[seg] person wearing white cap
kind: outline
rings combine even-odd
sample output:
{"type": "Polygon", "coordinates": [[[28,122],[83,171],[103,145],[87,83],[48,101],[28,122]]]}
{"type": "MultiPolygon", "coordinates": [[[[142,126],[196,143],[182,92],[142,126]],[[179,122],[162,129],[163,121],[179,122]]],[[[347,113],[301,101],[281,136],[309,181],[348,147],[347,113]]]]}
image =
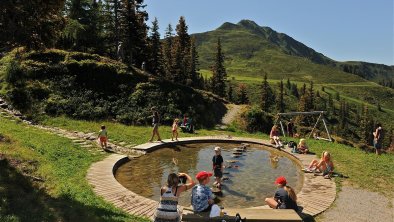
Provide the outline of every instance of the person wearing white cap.
{"type": "Polygon", "coordinates": [[[219,189],[221,186],[221,180],[223,173],[224,166],[223,163],[223,158],[221,155],[221,148],[217,146],[217,147],[214,148],[215,154],[212,159],[213,165],[214,177],[215,175],[216,181],[214,182],[214,186],[215,184],[219,189]]]}

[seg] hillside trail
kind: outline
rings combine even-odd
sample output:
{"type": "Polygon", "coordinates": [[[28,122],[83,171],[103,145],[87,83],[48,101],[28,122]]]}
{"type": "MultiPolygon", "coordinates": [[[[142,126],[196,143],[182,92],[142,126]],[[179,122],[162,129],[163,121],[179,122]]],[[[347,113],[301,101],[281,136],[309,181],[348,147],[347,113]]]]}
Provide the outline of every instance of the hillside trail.
{"type": "Polygon", "coordinates": [[[146,153],[141,151],[133,150],[133,148],[137,144],[129,144],[125,142],[121,141],[111,141],[111,138],[107,143],[107,149],[103,150],[100,146],[98,142],[97,136],[97,132],[87,132],[89,133],[75,131],[71,131],[55,127],[48,126],[37,124],[27,120],[19,111],[13,109],[0,97],[0,115],[5,118],[9,119],[9,120],[14,122],[21,121],[30,126],[36,128],[43,130],[56,135],[70,139],[75,144],[92,152],[98,153],[96,152],[105,153],[103,152],[116,153],[126,155],[130,158],[136,158],[146,153]]]}
{"type": "Polygon", "coordinates": [[[225,129],[229,125],[240,115],[242,111],[245,106],[246,105],[242,105],[231,104],[227,105],[228,110],[224,117],[222,119],[221,124],[220,124],[217,126],[221,129],[225,129]]]}

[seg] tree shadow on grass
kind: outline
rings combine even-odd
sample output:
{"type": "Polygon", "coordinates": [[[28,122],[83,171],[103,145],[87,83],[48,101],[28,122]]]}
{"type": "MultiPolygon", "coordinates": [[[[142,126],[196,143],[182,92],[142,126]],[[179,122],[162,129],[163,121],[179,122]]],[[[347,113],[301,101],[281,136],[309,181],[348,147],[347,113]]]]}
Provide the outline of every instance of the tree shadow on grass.
{"type": "Polygon", "coordinates": [[[132,216],[128,217],[120,212],[113,211],[99,206],[89,206],[81,202],[76,201],[70,195],[63,195],[55,198],[48,195],[44,189],[39,189],[28,179],[19,172],[5,159],[0,159],[0,221],[85,221],[133,221],[132,216]]]}

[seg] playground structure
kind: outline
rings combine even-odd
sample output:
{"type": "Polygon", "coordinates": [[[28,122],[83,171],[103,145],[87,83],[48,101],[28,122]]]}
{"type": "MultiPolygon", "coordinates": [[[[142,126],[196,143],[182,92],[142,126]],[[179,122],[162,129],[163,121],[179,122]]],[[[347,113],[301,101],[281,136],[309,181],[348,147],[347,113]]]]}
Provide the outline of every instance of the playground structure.
{"type": "Polygon", "coordinates": [[[320,120],[323,122],[328,138],[318,137],[315,138],[317,139],[326,140],[332,142],[332,139],[329,132],[324,116],[325,111],[311,111],[309,112],[292,112],[282,113],[278,113],[275,122],[275,126],[278,122],[278,120],[281,127],[282,133],[285,138],[286,136],[286,135],[283,124],[281,120],[281,117],[286,116],[308,115],[319,115],[319,116],[310,133],[308,137],[309,138],[310,138],[317,126],[320,120]]]}

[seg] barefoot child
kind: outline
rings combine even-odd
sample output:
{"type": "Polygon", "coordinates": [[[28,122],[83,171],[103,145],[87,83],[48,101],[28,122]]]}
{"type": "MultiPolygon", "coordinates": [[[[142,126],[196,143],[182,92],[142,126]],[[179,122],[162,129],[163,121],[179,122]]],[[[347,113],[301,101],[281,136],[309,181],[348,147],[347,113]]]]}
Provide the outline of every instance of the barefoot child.
{"type": "Polygon", "coordinates": [[[178,118],[174,119],[174,121],[172,127],[172,141],[174,141],[174,137],[175,135],[175,140],[178,140],[178,130],[177,132],[178,128],[178,123],[179,119],[178,118]]]}
{"type": "Polygon", "coordinates": [[[221,177],[222,179],[224,165],[223,164],[223,159],[221,155],[221,149],[220,147],[216,147],[214,148],[215,154],[216,155],[212,158],[214,175],[216,179],[215,183],[214,181],[214,185],[216,185],[219,189],[221,186],[221,177]]]}
{"type": "Polygon", "coordinates": [[[106,128],[103,124],[101,127],[101,130],[99,132],[98,138],[100,142],[101,147],[104,149],[108,148],[107,147],[107,140],[108,136],[107,133],[106,128]]]}

